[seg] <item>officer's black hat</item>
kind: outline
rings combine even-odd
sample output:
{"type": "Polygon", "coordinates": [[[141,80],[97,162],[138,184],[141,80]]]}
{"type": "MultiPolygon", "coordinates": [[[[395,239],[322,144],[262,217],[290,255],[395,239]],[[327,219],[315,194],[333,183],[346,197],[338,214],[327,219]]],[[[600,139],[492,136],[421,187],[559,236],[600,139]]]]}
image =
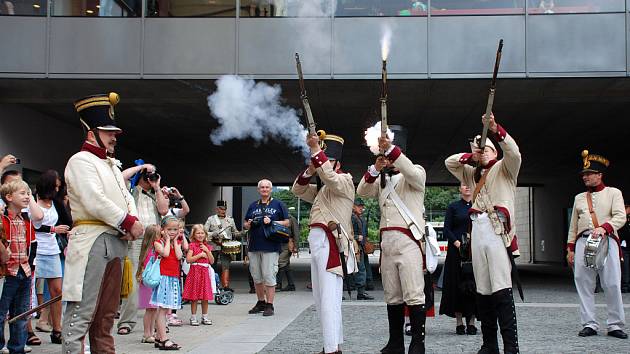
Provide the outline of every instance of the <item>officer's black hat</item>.
{"type": "Polygon", "coordinates": [[[393,132],[394,136],[392,143],[393,144],[399,147],[401,150],[406,151],[406,147],[408,135],[408,131],[407,130],[404,126],[398,125],[389,125],[388,128],[393,132]]]}
{"type": "Polygon", "coordinates": [[[217,207],[220,208],[227,208],[227,202],[223,200],[218,200],[217,203],[217,207]]]}
{"type": "Polygon", "coordinates": [[[322,143],[322,150],[324,150],[326,155],[328,159],[333,160],[340,161],[343,155],[343,151],[344,139],[337,135],[330,134],[326,134],[321,141],[322,143]]]}
{"type": "Polygon", "coordinates": [[[588,172],[597,173],[604,173],[610,164],[609,160],[602,156],[594,154],[590,154],[588,150],[583,150],[581,155],[583,160],[583,168],[579,174],[583,174],[588,172]]]}
{"type": "Polygon", "coordinates": [[[115,120],[115,114],[114,107],[120,101],[119,94],[112,92],[108,94],[99,94],[85,97],[74,102],[75,109],[79,115],[82,124],[87,130],[100,129],[98,130],[109,131],[122,132],[122,129],[117,126],[115,120]]]}

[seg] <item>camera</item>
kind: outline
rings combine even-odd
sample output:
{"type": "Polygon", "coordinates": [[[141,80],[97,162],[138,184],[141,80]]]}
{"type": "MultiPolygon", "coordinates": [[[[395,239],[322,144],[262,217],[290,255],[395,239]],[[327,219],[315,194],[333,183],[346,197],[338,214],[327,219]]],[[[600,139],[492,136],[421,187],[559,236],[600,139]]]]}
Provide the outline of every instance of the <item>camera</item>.
{"type": "Polygon", "coordinates": [[[159,178],[160,180],[160,176],[157,172],[149,173],[146,169],[144,170],[143,170],[141,174],[141,178],[147,181],[151,181],[153,182],[158,180],[159,178]]]}
{"type": "Polygon", "coordinates": [[[19,158],[15,158],[15,164],[21,164],[21,159],[19,158]]]}

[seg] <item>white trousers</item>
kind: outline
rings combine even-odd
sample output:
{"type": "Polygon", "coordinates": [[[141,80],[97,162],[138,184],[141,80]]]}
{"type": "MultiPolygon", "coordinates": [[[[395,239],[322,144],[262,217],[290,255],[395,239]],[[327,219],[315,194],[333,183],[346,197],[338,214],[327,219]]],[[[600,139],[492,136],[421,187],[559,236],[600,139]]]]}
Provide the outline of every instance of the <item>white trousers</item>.
{"type": "Polygon", "coordinates": [[[472,247],[471,251],[472,255],[473,272],[476,284],[477,293],[484,295],[490,295],[500,290],[508,288],[512,289],[511,270],[511,264],[505,247],[501,237],[496,234],[486,213],[473,217],[472,233],[471,237],[472,247]]]}
{"type": "Polygon", "coordinates": [[[607,327],[608,331],[623,329],[625,322],[625,317],[621,292],[620,288],[621,276],[620,262],[618,244],[612,239],[609,240],[608,256],[604,265],[599,271],[585,267],[584,258],[584,251],[586,243],[586,239],[581,237],[576,241],[575,252],[574,277],[576,287],[580,300],[580,307],[581,323],[583,327],[589,327],[595,330],[599,330],[599,324],[596,319],[595,312],[595,297],[594,293],[596,285],[596,275],[599,273],[601,285],[604,291],[607,305],[607,327]]]}
{"type": "Polygon", "coordinates": [[[341,308],[343,287],[343,278],[326,270],[330,246],[325,232],[319,228],[311,228],[308,239],[311,252],[311,272],[312,290],[317,311],[320,317],[320,323],[323,336],[324,352],[329,353],[337,351],[339,346],[343,343],[343,332],[341,308]]]}

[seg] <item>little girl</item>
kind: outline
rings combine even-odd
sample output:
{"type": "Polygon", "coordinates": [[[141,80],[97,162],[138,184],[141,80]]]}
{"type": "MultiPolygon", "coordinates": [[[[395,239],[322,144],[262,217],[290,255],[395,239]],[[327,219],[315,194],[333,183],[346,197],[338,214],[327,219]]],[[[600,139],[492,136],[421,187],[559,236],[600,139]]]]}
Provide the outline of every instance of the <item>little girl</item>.
{"type": "Polygon", "coordinates": [[[157,338],[155,338],[155,346],[161,350],[177,350],[181,348],[178,344],[167,338],[166,329],[166,316],[171,309],[179,309],[181,306],[181,290],[179,281],[180,271],[180,261],[183,256],[181,242],[176,239],[179,233],[179,220],[173,216],[165,216],[161,222],[161,239],[153,243],[156,253],[161,257],[160,268],[161,279],[159,285],[153,290],[150,304],[158,307],[157,318],[157,338]]]}
{"type": "Polygon", "coordinates": [[[191,313],[190,324],[197,327],[199,324],[196,317],[197,307],[197,301],[200,300],[202,305],[202,316],[201,323],[205,325],[211,325],[212,321],[207,317],[208,309],[208,301],[213,299],[213,295],[209,269],[210,264],[214,264],[214,259],[211,252],[212,247],[205,242],[208,236],[202,225],[197,224],[192,227],[190,248],[187,254],[186,260],[190,265],[190,269],[184,286],[183,299],[191,301],[191,313]]]}
{"type": "Polygon", "coordinates": [[[151,257],[157,258],[153,244],[159,240],[160,231],[160,227],[156,225],[149,225],[145,230],[144,238],[143,239],[138,263],[139,265],[136,275],[137,283],[139,284],[138,295],[138,309],[145,309],[144,320],[144,333],[141,343],[155,343],[155,338],[153,335],[155,328],[155,324],[157,311],[157,307],[151,305],[150,301],[153,289],[144,285],[142,282],[142,274],[151,257]]]}

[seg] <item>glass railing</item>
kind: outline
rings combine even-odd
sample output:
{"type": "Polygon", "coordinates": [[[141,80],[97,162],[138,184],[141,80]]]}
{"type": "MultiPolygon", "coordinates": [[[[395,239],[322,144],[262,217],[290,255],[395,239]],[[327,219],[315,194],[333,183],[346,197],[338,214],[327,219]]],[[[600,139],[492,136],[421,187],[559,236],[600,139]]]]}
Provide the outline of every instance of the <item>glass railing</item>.
{"type": "Polygon", "coordinates": [[[528,0],[528,14],[551,14],[574,13],[591,13],[614,12],[621,12],[625,11],[625,0],[528,0]]]}
{"type": "Polygon", "coordinates": [[[141,13],[142,0],[55,0],[51,0],[51,12],[52,16],[90,17],[139,17],[141,13]]]}
{"type": "Polygon", "coordinates": [[[334,11],[335,1],[331,0],[240,0],[241,8],[240,16],[245,17],[331,17],[334,11]]]}
{"type": "Polygon", "coordinates": [[[47,16],[47,4],[46,0],[0,0],[0,15],[6,15],[13,16],[11,15],[28,16],[47,16]]]}
{"type": "Polygon", "coordinates": [[[394,16],[427,16],[428,6],[428,1],[398,0],[337,0],[336,16],[341,17],[376,17],[385,16],[389,17],[394,16]]]}

